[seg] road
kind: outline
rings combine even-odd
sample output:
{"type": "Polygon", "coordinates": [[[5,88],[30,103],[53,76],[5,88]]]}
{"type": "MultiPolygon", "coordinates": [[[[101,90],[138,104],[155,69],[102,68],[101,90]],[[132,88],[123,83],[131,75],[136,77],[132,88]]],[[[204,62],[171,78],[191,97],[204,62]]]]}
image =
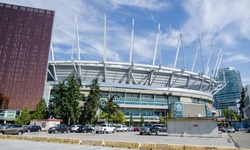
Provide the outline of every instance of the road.
{"type": "Polygon", "coordinates": [[[206,138],[188,137],[184,137],[168,136],[167,133],[159,133],[159,135],[141,135],[140,136],[138,132],[117,132],[113,134],[106,134],[86,133],[65,133],[49,134],[46,132],[35,132],[31,133],[26,133],[21,136],[36,136],[49,137],[70,138],[77,138],[81,140],[86,139],[104,140],[123,141],[133,142],[146,143],[174,144],[189,145],[211,146],[226,147],[235,147],[234,142],[232,141],[227,133],[222,133],[222,138],[206,138]]]}
{"type": "Polygon", "coordinates": [[[235,133],[230,133],[231,136],[234,142],[236,142],[236,146],[239,148],[243,148],[250,149],[250,133],[242,132],[237,132],[235,133]]]}

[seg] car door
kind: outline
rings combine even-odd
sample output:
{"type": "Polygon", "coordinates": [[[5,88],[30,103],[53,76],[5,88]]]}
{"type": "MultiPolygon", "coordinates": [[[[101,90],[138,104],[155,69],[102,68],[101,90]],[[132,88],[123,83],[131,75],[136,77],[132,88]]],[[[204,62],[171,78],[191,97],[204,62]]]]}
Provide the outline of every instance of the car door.
{"type": "Polygon", "coordinates": [[[13,130],[13,126],[15,125],[8,125],[4,131],[4,133],[9,134],[11,133],[11,130],[13,130]]]}

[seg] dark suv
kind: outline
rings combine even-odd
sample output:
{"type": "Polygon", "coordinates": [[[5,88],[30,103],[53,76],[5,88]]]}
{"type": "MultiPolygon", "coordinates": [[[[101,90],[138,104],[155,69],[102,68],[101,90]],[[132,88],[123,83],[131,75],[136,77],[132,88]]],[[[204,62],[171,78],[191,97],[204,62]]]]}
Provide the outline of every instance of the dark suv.
{"type": "Polygon", "coordinates": [[[68,127],[67,125],[63,124],[58,124],[53,127],[51,127],[48,129],[48,133],[53,133],[51,132],[56,133],[61,132],[62,133],[67,132],[68,133],[69,132],[68,127]]]}
{"type": "Polygon", "coordinates": [[[0,129],[0,133],[5,134],[13,134],[22,135],[25,131],[24,125],[18,124],[9,124],[11,125],[7,125],[7,126],[0,129]]]}
{"type": "Polygon", "coordinates": [[[27,127],[27,131],[30,132],[40,132],[41,131],[41,127],[37,125],[31,125],[27,127]]]}
{"type": "Polygon", "coordinates": [[[140,128],[140,132],[139,130],[140,134],[140,135],[145,134],[151,135],[151,133],[156,133],[157,136],[158,134],[158,128],[156,128],[155,129],[154,124],[145,124],[141,127],[140,128]]]}

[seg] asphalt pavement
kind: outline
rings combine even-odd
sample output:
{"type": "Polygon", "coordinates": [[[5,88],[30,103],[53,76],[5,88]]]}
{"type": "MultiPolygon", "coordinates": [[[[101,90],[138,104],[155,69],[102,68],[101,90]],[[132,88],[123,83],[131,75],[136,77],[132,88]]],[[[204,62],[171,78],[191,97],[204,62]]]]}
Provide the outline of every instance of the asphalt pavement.
{"type": "MultiPolygon", "coordinates": [[[[87,139],[101,140],[124,141],[130,142],[149,143],[169,144],[192,145],[206,146],[227,147],[235,147],[234,143],[230,137],[227,133],[222,133],[222,138],[208,138],[190,137],[186,137],[168,136],[167,133],[159,133],[159,135],[141,135],[137,132],[117,132],[113,134],[107,134],[85,133],[65,133],[49,134],[46,132],[33,132],[29,133],[26,133],[21,136],[51,137],[64,138],[76,138],[80,140],[87,139]]],[[[101,150],[110,149],[123,150],[119,148],[104,147],[96,146],[72,145],[52,143],[35,142],[19,140],[8,140],[0,139],[1,150],[20,149],[34,149],[49,150],[54,149],[52,150],[75,149],[97,149],[101,150]]]]}

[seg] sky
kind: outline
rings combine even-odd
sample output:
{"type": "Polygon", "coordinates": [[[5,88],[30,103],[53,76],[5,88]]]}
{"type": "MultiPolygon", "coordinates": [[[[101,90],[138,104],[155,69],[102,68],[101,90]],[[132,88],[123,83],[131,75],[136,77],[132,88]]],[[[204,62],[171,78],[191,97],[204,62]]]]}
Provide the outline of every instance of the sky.
{"type": "Polygon", "coordinates": [[[249,0],[185,0],[84,0],[4,0],[0,0],[0,2],[44,9],[54,10],[55,14],[52,37],[52,44],[55,56],[55,60],[66,60],[77,59],[76,48],[75,16],[77,16],[79,40],[79,44],[81,53],[81,60],[103,61],[104,57],[104,14],[106,17],[106,39],[107,61],[120,62],[129,62],[130,56],[132,21],[134,19],[133,63],[153,65],[153,59],[155,48],[157,47],[155,66],[173,67],[179,40],[180,42],[180,50],[178,54],[176,68],[190,71],[194,60],[196,48],[198,50],[194,72],[203,72],[206,67],[211,52],[209,64],[209,77],[214,69],[220,49],[223,57],[219,68],[230,67],[235,67],[236,70],[240,71],[243,85],[250,84],[250,17],[249,0]],[[160,23],[160,33],[156,32],[160,23]],[[156,45],[157,37],[158,35],[158,44],[156,45]]]}

